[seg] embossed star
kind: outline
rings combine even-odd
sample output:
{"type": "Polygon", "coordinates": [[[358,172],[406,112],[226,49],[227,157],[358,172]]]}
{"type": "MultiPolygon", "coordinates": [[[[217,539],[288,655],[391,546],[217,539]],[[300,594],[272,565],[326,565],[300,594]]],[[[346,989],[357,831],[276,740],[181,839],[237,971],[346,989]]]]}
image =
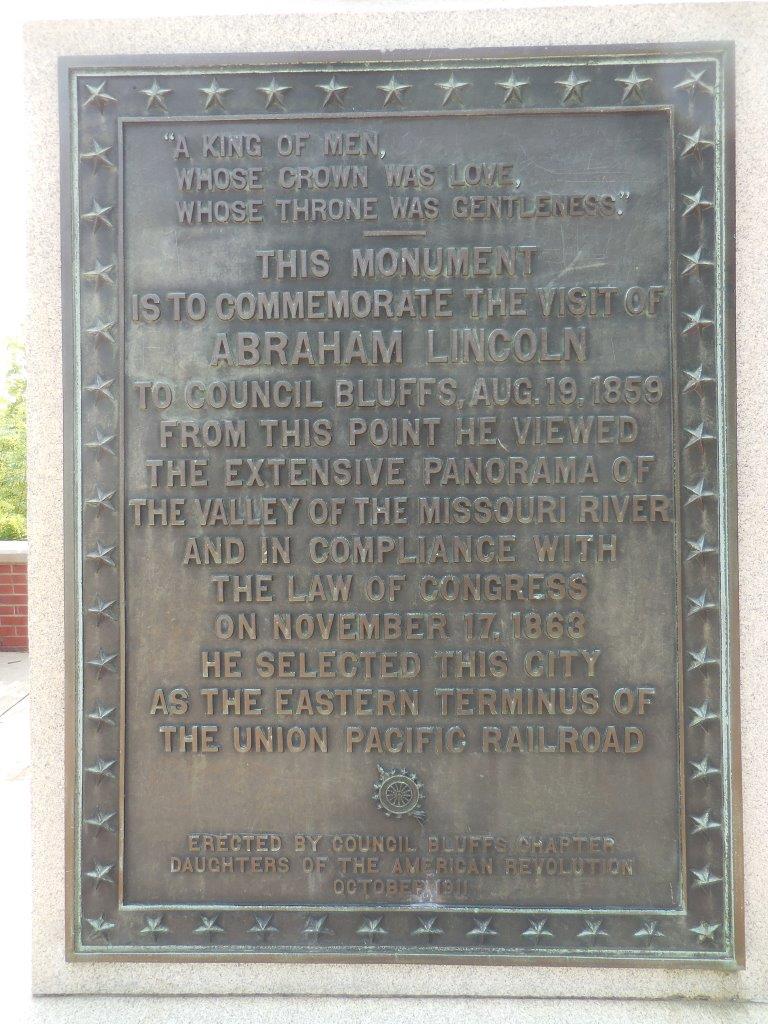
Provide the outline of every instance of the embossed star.
{"type": "Polygon", "coordinates": [[[151,111],[155,106],[167,113],[167,107],[165,97],[171,94],[173,90],[169,88],[162,88],[156,79],[154,79],[152,85],[148,88],[139,91],[147,97],[146,111],[151,111]]]}
{"type": "Polygon", "coordinates": [[[691,781],[697,781],[701,779],[708,778],[720,774],[719,768],[711,763],[707,755],[700,761],[693,761],[689,762],[690,766],[692,770],[690,775],[691,781]]]}
{"type": "Polygon", "coordinates": [[[95,617],[97,626],[106,621],[116,621],[115,617],[110,611],[117,605],[114,600],[105,601],[97,594],[94,606],[88,608],[88,612],[95,617]]]}
{"type": "Polygon", "coordinates": [[[567,79],[563,80],[556,80],[555,84],[560,86],[563,90],[563,94],[560,101],[564,104],[572,101],[581,103],[583,100],[583,88],[589,84],[591,80],[587,78],[579,78],[575,70],[576,69],[572,69],[567,79]]]}
{"type": "Polygon", "coordinates": [[[681,137],[685,140],[685,144],[681,152],[682,157],[694,154],[700,157],[704,149],[714,147],[714,141],[702,137],[702,131],[700,128],[690,135],[681,132],[681,137]]]}
{"type": "Polygon", "coordinates": [[[112,224],[106,215],[114,208],[111,205],[101,206],[94,197],[93,205],[91,210],[81,215],[81,219],[91,224],[94,232],[101,227],[108,228],[112,228],[112,224]]]}
{"type": "Polygon", "coordinates": [[[717,659],[710,656],[707,645],[705,645],[699,650],[692,650],[688,652],[692,662],[689,666],[689,671],[693,671],[699,669],[704,669],[709,665],[716,665],[719,663],[717,659]]]}
{"type": "Polygon", "coordinates": [[[681,253],[682,259],[686,261],[686,265],[681,272],[681,276],[685,276],[695,272],[699,274],[702,267],[714,267],[714,262],[703,257],[703,247],[699,246],[697,250],[693,253],[681,253]]]}
{"type": "Polygon", "coordinates": [[[369,945],[373,945],[378,939],[388,934],[387,930],[383,927],[383,916],[365,918],[363,922],[355,933],[363,938],[364,942],[369,945]]]}
{"type": "Polygon", "coordinates": [[[548,918],[541,918],[539,919],[529,919],[529,927],[522,932],[522,937],[531,941],[536,947],[546,938],[553,938],[553,933],[547,928],[548,918]]]}
{"type": "Polygon", "coordinates": [[[498,934],[493,927],[493,921],[492,917],[481,918],[475,916],[473,927],[467,931],[467,938],[476,939],[481,945],[498,934]]]}
{"type": "Polygon", "coordinates": [[[160,936],[169,933],[170,930],[168,926],[164,924],[163,915],[147,915],[144,919],[145,923],[144,927],[140,931],[141,934],[146,934],[151,936],[153,942],[157,942],[160,936]]]}
{"type": "Polygon", "coordinates": [[[86,767],[86,772],[95,776],[97,783],[107,778],[111,779],[115,779],[115,775],[112,769],[116,765],[116,760],[109,760],[99,757],[93,765],[86,767]]]}
{"type": "Polygon", "coordinates": [[[688,617],[692,617],[697,614],[705,612],[710,609],[715,609],[718,605],[710,600],[707,590],[705,589],[701,594],[687,597],[687,599],[691,606],[688,612],[688,617]]]}
{"type": "Polygon", "coordinates": [[[694,71],[690,69],[686,69],[687,78],[675,85],[675,89],[685,91],[692,95],[698,90],[707,94],[712,94],[714,87],[703,81],[703,77],[707,70],[698,71],[694,71]]]}
{"type": "Polygon", "coordinates": [[[579,932],[577,937],[584,940],[589,946],[595,946],[600,939],[609,937],[607,932],[602,927],[603,923],[601,919],[586,919],[584,929],[579,932]]]}
{"type": "Polygon", "coordinates": [[[86,385],[85,390],[93,394],[98,398],[100,396],[114,401],[114,397],[112,394],[111,389],[114,383],[114,378],[102,378],[98,373],[92,381],[86,385]]]}
{"type": "Polygon", "coordinates": [[[509,77],[504,81],[499,81],[494,84],[505,90],[503,102],[506,104],[512,100],[519,103],[523,103],[522,89],[530,84],[529,80],[519,79],[515,76],[514,72],[510,72],[509,77]]]}
{"type": "Polygon", "coordinates": [[[103,145],[94,139],[92,141],[92,149],[85,153],[81,154],[80,160],[91,162],[94,173],[100,167],[113,168],[114,165],[107,155],[111,152],[112,147],[103,145]]]}
{"type": "Polygon", "coordinates": [[[276,105],[280,107],[284,105],[284,94],[291,91],[292,87],[287,85],[278,85],[274,75],[267,85],[257,87],[257,91],[262,92],[265,97],[265,109],[269,109],[271,106],[276,105]]]}
{"type": "Polygon", "coordinates": [[[692,370],[683,370],[683,372],[688,379],[683,389],[684,394],[692,390],[696,391],[700,396],[702,393],[702,388],[704,384],[713,382],[714,378],[705,376],[702,363],[698,367],[692,370]]]}
{"type": "Polygon", "coordinates": [[[444,94],[442,102],[442,106],[446,106],[455,96],[460,100],[462,96],[461,90],[465,89],[470,84],[467,82],[463,82],[456,79],[455,75],[452,72],[450,78],[444,82],[436,83],[436,87],[442,90],[444,94]]]}
{"type": "Polygon", "coordinates": [[[89,94],[83,105],[84,108],[92,105],[98,108],[102,112],[111,103],[116,103],[117,100],[106,92],[106,80],[95,86],[86,83],[85,87],[89,94]]]}
{"type": "Polygon", "coordinates": [[[86,504],[96,508],[98,514],[100,514],[102,509],[111,512],[117,511],[111,502],[116,493],[116,490],[107,491],[103,491],[97,485],[94,495],[86,500],[86,504]]]}
{"type": "Polygon", "coordinates": [[[98,918],[87,918],[85,919],[91,929],[89,937],[90,941],[97,940],[103,940],[108,943],[109,937],[109,932],[115,927],[114,923],[110,921],[101,913],[98,918]]]}
{"type": "Polygon", "coordinates": [[[438,926],[436,915],[425,917],[417,915],[417,919],[419,923],[416,928],[412,930],[411,935],[415,937],[420,937],[425,939],[430,944],[434,939],[444,934],[443,929],[438,926]]]}
{"type": "Polygon", "coordinates": [[[412,87],[410,84],[398,82],[393,74],[388,83],[376,86],[377,90],[381,91],[384,95],[383,107],[395,101],[402,104],[403,100],[403,93],[412,87]]]}
{"type": "Polygon", "coordinates": [[[209,942],[213,942],[214,935],[224,933],[224,928],[218,922],[218,915],[209,915],[201,914],[201,922],[194,930],[195,934],[207,935],[209,942]]]}
{"type": "Polygon", "coordinates": [[[621,102],[625,102],[630,97],[643,101],[644,97],[642,87],[653,79],[649,77],[640,76],[637,71],[636,67],[633,67],[629,75],[625,78],[617,77],[614,81],[624,86],[621,102]]]}
{"type": "Polygon", "coordinates": [[[658,921],[649,920],[643,922],[642,927],[634,933],[634,937],[644,941],[649,948],[658,938],[665,937],[658,921]]]}
{"type": "Polygon", "coordinates": [[[86,333],[96,342],[103,341],[112,344],[116,344],[111,332],[116,325],[116,321],[105,321],[98,319],[92,326],[86,329],[86,333]]]}
{"type": "Polygon", "coordinates": [[[700,214],[703,210],[713,209],[713,202],[703,199],[703,188],[699,188],[696,193],[688,194],[683,193],[682,197],[686,205],[682,212],[682,216],[687,216],[693,213],[700,214]]]}
{"type": "Polygon", "coordinates": [[[278,929],[273,923],[273,914],[256,915],[254,919],[254,923],[248,932],[256,935],[259,942],[263,943],[267,943],[270,939],[272,935],[277,933],[278,929]]]}
{"type": "Polygon", "coordinates": [[[691,932],[697,936],[700,943],[714,942],[715,936],[720,927],[719,924],[702,921],[699,925],[690,929],[691,932]]]}
{"type": "Polygon", "coordinates": [[[682,334],[687,334],[696,331],[701,331],[705,328],[713,325],[713,321],[705,317],[703,307],[700,307],[692,313],[682,312],[688,322],[682,329],[682,334]]]}
{"type": "Polygon", "coordinates": [[[93,659],[88,661],[88,665],[96,669],[97,678],[101,678],[105,672],[115,673],[116,669],[114,663],[117,658],[117,653],[111,654],[100,648],[97,656],[93,659]]]}
{"type": "Polygon", "coordinates": [[[114,885],[114,880],[109,876],[114,866],[113,864],[103,864],[99,862],[94,862],[93,868],[89,871],[85,872],[86,876],[92,879],[94,883],[93,888],[97,890],[102,882],[110,885],[114,885]]]}
{"type": "Polygon", "coordinates": [[[691,539],[686,539],[686,543],[691,550],[686,559],[688,561],[716,552],[717,548],[709,544],[706,537],[706,534],[702,534],[699,538],[691,539]]]}
{"type": "Polygon", "coordinates": [[[692,717],[689,723],[689,727],[692,728],[696,726],[700,726],[706,728],[707,724],[713,721],[717,721],[719,717],[716,713],[711,710],[708,699],[699,706],[689,706],[689,709],[692,713],[692,717]]]}
{"type": "Polygon", "coordinates": [[[696,446],[702,447],[706,443],[714,440],[714,435],[706,433],[705,423],[701,422],[693,428],[685,428],[685,432],[691,436],[684,447],[687,449],[696,446]]]}
{"type": "Polygon", "coordinates": [[[700,816],[690,815],[691,820],[695,826],[691,830],[691,835],[695,835],[701,833],[705,833],[708,831],[715,831],[721,829],[721,823],[716,821],[712,818],[710,810],[705,810],[700,816]]]}
{"type": "Polygon", "coordinates": [[[99,730],[105,725],[115,726],[117,724],[112,717],[116,710],[116,707],[110,707],[103,705],[98,705],[87,715],[88,719],[94,722],[99,730]]]}
{"type": "Polygon", "coordinates": [[[97,678],[101,678],[105,672],[115,673],[116,669],[114,663],[117,658],[117,653],[112,654],[107,652],[100,648],[97,656],[93,659],[87,662],[88,665],[96,669],[97,678]]]}
{"type": "Polygon", "coordinates": [[[116,565],[113,556],[115,549],[115,545],[107,546],[104,545],[98,540],[95,550],[87,553],[86,558],[97,563],[97,570],[103,565],[114,568],[116,565]]]}
{"type": "Polygon", "coordinates": [[[685,503],[686,507],[704,500],[706,498],[711,498],[715,497],[714,492],[706,489],[706,482],[703,476],[698,482],[692,485],[686,484],[685,488],[691,495],[685,503]]]}
{"type": "Polygon", "coordinates": [[[87,281],[94,284],[98,287],[102,284],[112,285],[114,282],[110,275],[114,269],[115,263],[103,264],[97,259],[96,263],[93,269],[82,272],[82,277],[87,281]]]}
{"type": "Polygon", "coordinates": [[[333,75],[329,82],[316,85],[316,88],[320,90],[324,95],[322,106],[324,108],[333,102],[339,105],[343,105],[344,95],[350,87],[337,81],[333,75]]]}
{"type": "Polygon", "coordinates": [[[230,88],[219,86],[214,77],[209,86],[198,89],[203,95],[203,109],[208,110],[217,107],[224,111],[224,97],[232,91],[230,88]]]}
{"type": "Polygon", "coordinates": [[[714,873],[709,865],[706,865],[699,869],[691,869],[691,873],[694,877],[693,888],[708,887],[722,881],[722,878],[714,873]]]}
{"type": "Polygon", "coordinates": [[[100,808],[96,808],[93,814],[90,818],[85,819],[85,824],[89,825],[97,831],[115,832],[115,829],[112,820],[116,816],[116,812],[107,812],[100,808]]]}
{"type": "Polygon", "coordinates": [[[117,456],[112,444],[115,439],[115,435],[105,434],[97,427],[95,437],[91,440],[85,443],[85,447],[90,448],[96,453],[97,457],[101,457],[101,453],[117,456]]]}
{"type": "Polygon", "coordinates": [[[319,942],[322,936],[327,935],[332,935],[333,933],[331,929],[327,927],[327,915],[309,915],[301,932],[314,942],[319,942]]]}

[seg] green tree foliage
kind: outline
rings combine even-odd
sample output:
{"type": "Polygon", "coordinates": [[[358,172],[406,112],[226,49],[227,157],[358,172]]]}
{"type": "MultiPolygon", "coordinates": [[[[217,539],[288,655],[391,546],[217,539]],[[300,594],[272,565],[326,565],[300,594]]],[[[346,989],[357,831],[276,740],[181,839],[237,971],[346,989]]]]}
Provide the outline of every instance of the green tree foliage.
{"type": "Polygon", "coordinates": [[[25,539],[27,530],[26,471],[26,379],[21,365],[20,350],[16,348],[12,350],[9,368],[4,388],[4,394],[0,394],[0,540],[25,539]]]}

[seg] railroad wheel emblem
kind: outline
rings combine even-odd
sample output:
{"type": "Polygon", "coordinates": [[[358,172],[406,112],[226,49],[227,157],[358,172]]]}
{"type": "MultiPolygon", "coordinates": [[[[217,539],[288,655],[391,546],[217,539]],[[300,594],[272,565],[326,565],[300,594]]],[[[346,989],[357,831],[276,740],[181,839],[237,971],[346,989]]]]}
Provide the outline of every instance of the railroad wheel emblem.
{"type": "Polygon", "coordinates": [[[422,823],[426,817],[423,807],[425,796],[423,785],[414,773],[402,768],[387,768],[379,763],[378,768],[379,777],[374,784],[372,798],[378,807],[387,817],[400,818],[412,816],[422,823]]]}

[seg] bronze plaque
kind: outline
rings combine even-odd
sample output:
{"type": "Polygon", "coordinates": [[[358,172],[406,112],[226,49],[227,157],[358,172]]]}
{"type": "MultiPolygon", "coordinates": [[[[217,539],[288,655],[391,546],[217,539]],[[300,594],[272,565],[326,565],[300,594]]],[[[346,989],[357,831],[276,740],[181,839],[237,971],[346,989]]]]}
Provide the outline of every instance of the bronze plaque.
{"type": "Polygon", "coordinates": [[[64,228],[70,501],[71,955],[127,957],[393,959],[737,964],[740,950],[734,672],[733,321],[730,47],[698,44],[676,49],[69,59],[62,65],[64,228]]]}

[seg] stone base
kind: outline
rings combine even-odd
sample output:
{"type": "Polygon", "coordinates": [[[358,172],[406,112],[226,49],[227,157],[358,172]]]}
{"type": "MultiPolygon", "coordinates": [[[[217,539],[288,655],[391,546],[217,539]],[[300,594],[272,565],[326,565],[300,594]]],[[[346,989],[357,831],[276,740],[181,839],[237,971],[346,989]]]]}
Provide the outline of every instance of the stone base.
{"type": "Polygon", "coordinates": [[[631,1020],[649,1024],[690,1024],[694,1019],[701,1024],[764,1024],[767,1010],[765,1004],[719,1004],[696,1002],[660,1002],[637,1004],[624,1001],[585,1000],[568,1002],[567,1010],[561,1001],[550,999],[535,1000],[406,998],[396,999],[359,999],[300,997],[293,998],[236,996],[183,998],[179,997],[60,996],[34,998],[26,1017],[14,1018],[14,1024],[101,1024],[108,1019],[119,1019],[120,1024],[144,1024],[149,1021],[161,1021],[165,1024],[190,1024],[225,1021],[229,1024],[251,1024],[257,1014],[260,1024],[283,1024],[288,1013],[293,1024],[382,1024],[464,1024],[468,1021],[482,1020],[484,1024],[577,1024],[625,1024],[631,1020]]]}
{"type": "Polygon", "coordinates": [[[768,887],[766,794],[768,769],[763,727],[766,549],[764,538],[768,436],[765,413],[768,373],[760,312],[764,307],[768,109],[765,68],[768,51],[768,6],[756,4],[573,8],[529,11],[427,5],[335,6],[314,4],[310,15],[43,23],[27,27],[27,93],[32,147],[29,160],[30,321],[29,326],[30,492],[30,564],[34,771],[34,990],[39,993],[161,994],[230,993],[294,996],[289,1000],[94,1000],[36,1000],[34,1014],[63,1013],[34,1019],[100,1020],[116,1014],[121,1021],[192,1019],[273,1019],[371,1021],[405,1019],[440,1020],[617,1021],[640,1015],[647,1021],[723,1020],[726,1008],[650,1002],[641,1008],[626,1000],[742,1000],[742,1009],[728,1008],[727,1020],[764,1020],[768,1009],[744,1005],[751,1000],[768,1000],[768,944],[764,895],[768,887]],[[722,39],[736,40],[737,245],[739,542],[741,559],[741,671],[746,869],[746,970],[732,974],[700,969],[301,964],[65,962],[64,633],[63,540],[62,481],[60,279],[57,148],[58,144],[56,57],[63,54],[116,54],[343,49],[633,44],[722,39]],[[503,1003],[501,997],[542,997],[540,1002],[503,1003]],[[442,999],[389,1000],[392,994],[442,999]],[[554,1002],[553,997],[611,1002],[554,1002]],[[351,1001],[317,996],[377,997],[351,1001]]]}

